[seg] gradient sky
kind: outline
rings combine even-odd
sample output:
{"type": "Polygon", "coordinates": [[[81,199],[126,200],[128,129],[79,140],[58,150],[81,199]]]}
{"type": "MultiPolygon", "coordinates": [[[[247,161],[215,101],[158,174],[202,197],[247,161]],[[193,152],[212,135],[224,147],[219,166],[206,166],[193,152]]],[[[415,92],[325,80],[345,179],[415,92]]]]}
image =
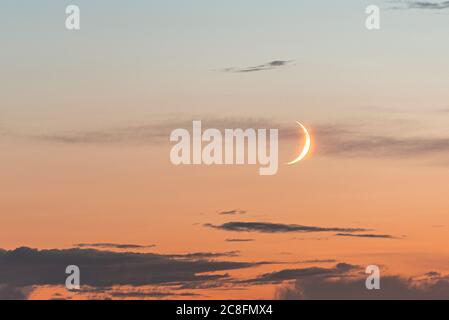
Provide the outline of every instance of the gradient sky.
{"type": "MultiPolygon", "coordinates": [[[[232,272],[232,279],[247,279],[278,270],[322,265],[305,261],[326,260],[324,268],[342,262],[363,267],[377,263],[389,275],[418,276],[433,271],[449,274],[448,217],[449,146],[448,55],[449,10],[397,9],[401,3],[352,0],[339,1],[155,1],[81,1],[6,1],[2,1],[0,13],[0,95],[0,146],[2,150],[0,177],[0,248],[11,250],[24,246],[40,249],[66,249],[80,243],[111,243],[156,245],[143,251],[164,255],[198,252],[220,252],[239,251],[239,256],[216,258],[228,261],[277,262],[232,272]],[[169,160],[169,131],[190,124],[193,119],[219,126],[261,124],[290,131],[297,119],[311,128],[315,149],[306,161],[291,167],[281,166],[276,177],[259,177],[256,167],[174,167],[169,160]],[[365,234],[389,235],[393,238],[336,237],[337,232],[289,233],[234,232],[203,226],[208,223],[218,226],[229,221],[292,224],[309,226],[370,229],[365,234]],[[64,29],[65,6],[77,3],[81,10],[81,31],[71,32],[64,29]],[[364,28],[366,5],[377,3],[381,9],[381,31],[369,31],[364,28]],[[248,68],[276,60],[291,61],[283,67],[249,73],[227,72],[227,68],[248,68]],[[220,211],[245,210],[241,215],[220,215],[220,211]],[[253,239],[246,242],[230,242],[225,239],[253,239]]],[[[199,290],[200,297],[242,298],[273,298],[284,283],[267,282],[262,285],[199,290]]],[[[281,162],[291,160],[303,139],[299,137],[281,139],[281,162]]],[[[29,297],[54,297],[56,290],[66,296],[65,289],[48,282],[51,287],[36,287],[29,297]]]]}

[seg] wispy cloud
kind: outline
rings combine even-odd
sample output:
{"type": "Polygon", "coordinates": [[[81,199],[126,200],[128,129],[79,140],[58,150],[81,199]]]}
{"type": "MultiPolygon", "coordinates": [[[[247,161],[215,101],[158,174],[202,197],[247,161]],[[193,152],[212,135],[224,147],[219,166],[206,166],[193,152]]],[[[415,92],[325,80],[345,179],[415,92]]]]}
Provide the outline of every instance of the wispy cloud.
{"type": "Polygon", "coordinates": [[[345,237],[349,237],[368,238],[374,238],[391,239],[396,239],[394,236],[390,235],[372,234],[353,234],[343,233],[339,233],[334,236],[345,237]]]}
{"type": "Polygon", "coordinates": [[[293,60],[275,60],[259,65],[253,66],[240,68],[234,67],[224,69],[225,72],[244,73],[263,71],[276,69],[284,67],[293,63],[293,60]]]}
{"type": "Polygon", "coordinates": [[[136,144],[145,143],[160,143],[166,141],[170,131],[176,128],[169,123],[163,123],[165,124],[144,125],[126,126],[120,127],[81,131],[56,133],[30,136],[30,138],[37,140],[55,143],[66,144],[109,144],[132,143],[136,144]]]}
{"type": "MultiPolygon", "coordinates": [[[[363,131],[352,123],[322,124],[310,125],[315,145],[315,152],[317,156],[340,157],[371,157],[375,158],[384,157],[404,157],[408,158],[412,155],[416,157],[434,154],[445,155],[449,154],[449,137],[444,135],[438,136],[418,136],[411,127],[409,135],[380,133],[363,131]]],[[[157,124],[112,128],[103,130],[48,134],[30,136],[29,138],[47,142],[66,144],[90,144],[94,145],[131,144],[166,144],[170,133],[174,128],[191,128],[193,119],[199,119],[194,117],[188,120],[163,121],[157,124]]],[[[298,139],[298,128],[294,126],[293,122],[277,122],[265,119],[253,118],[207,118],[203,119],[203,128],[216,128],[220,130],[227,128],[279,128],[279,138],[283,141],[298,139]]],[[[223,211],[222,214],[230,214],[243,213],[243,210],[236,210],[223,211]]]]}
{"type": "Polygon", "coordinates": [[[62,132],[58,132],[46,134],[23,135],[19,134],[8,134],[8,137],[17,137],[24,138],[51,143],[71,145],[110,145],[133,144],[160,144],[167,143],[172,130],[179,128],[192,129],[192,120],[201,120],[204,128],[215,128],[221,130],[228,128],[271,128],[272,122],[268,120],[255,118],[212,117],[204,116],[193,116],[189,119],[166,119],[159,122],[146,124],[99,128],[99,129],[62,132]]]}
{"type": "Polygon", "coordinates": [[[218,213],[221,215],[233,215],[244,214],[247,212],[243,210],[234,209],[236,210],[222,211],[218,213]]]}
{"type": "Polygon", "coordinates": [[[252,239],[245,239],[234,238],[230,239],[227,239],[224,241],[229,242],[251,242],[256,240],[252,239]]]}
{"type": "Polygon", "coordinates": [[[333,263],[338,262],[334,259],[314,259],[312,260],[307,260],[299,261],[298,263],[306,264],[319,263],[333,263]]]}
{"type": "Polygon", "coordinates": [[[206,224],[203,226],[218,229],[226,231],[243,232],[277,233],[306,232],[304,233],[319,232],[357,232],[368,231],[367,229],[359,228],[346,228],[324,227],[306,226],[294,224],[282,224],[278,223],[258,222],[230,222],[220,225],[206,224]]]}
{"type": "Polygon", "coordinates": [[[395,9],[423,9],[440,10],[449,8],[449,1],[396,1],[396,2],[399,6],[395,7],[395,9]]]}
{"type": "Polygon", "coordinates": [[[326,156],[351,157],[402,157],[419,156],[433,154],[447,154],[449,151],[449,137],[425,137],[394,135],[363,133],[350,126],[338,125],[320,125],[315,127],[314,131],[317,142],[317,153],[326,156]]]}
{"type": "Polygon", "coordinates": [[[80,248],[94,248],[113,249],[147,249],[155,247],[155,245],[147,245],[127,244],[106,243],[79,243],[81,244],[76,244],[73,246],[80,248]]]}
{"type": "Polygon", "coordinates": [[[217,253],[211,252],[200,252],[194,253],[180,254],[176,254],[166,255],[169,257],[179,259],[199,260],[202,259],[210,259],[224,257],[235,257],[239,256],[240,251],[230,251],[228,252],[217,253]]]}

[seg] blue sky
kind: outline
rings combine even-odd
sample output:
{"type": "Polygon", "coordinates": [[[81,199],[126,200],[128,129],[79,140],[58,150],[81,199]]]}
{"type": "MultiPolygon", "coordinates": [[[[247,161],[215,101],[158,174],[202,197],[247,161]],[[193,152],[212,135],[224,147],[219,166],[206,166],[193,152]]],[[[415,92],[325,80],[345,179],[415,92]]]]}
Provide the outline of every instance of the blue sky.
{"type": "MultiPolygon", "coordinates": [[[[273,116],[273,107],[280,99],[286,106],[275,110],[284,117],[296,112],[297,104],[307,104],[320,111],[314,113],[305,109],[303,116],[318,119],[327,112],[330,102],[350,107],[361,105],[385,105],[386,101],[394,107],[433,108],[444,107],[443,91],[448,68],[446,61],[449,51],[446,39],[449,22],[446,10],[391,10],[392,4],[385,1],[221,1],[127,1],[126,6],[120,1],[46,1],[3,1],[0,13],[2,49],[0,53],[1,74],[0,79],[5,85],[4,104],[0,111],[10,126],[33,127],[28,121],[34,121],[37,127],[95,125],[99,122],[110,123],[133,121],[164,112],[205,113],[222,113],[273,116]],[[273,60],[295,60],[295,65],[288,69],[251,75],[232,75],[221,72],[223,68],[255,66],[273,60]],[[81,7],[81,32],[70,32],[64,29],[65,7],[70,3],[81,7]],[[365,6],[378,3],[381,8],[381,30],[370,32],[364,28],[365,6]],[[429,95],[435,100],[427,102],[429,95]]],[[[335,108],[329,111],[338,118],[335,108]]]]}

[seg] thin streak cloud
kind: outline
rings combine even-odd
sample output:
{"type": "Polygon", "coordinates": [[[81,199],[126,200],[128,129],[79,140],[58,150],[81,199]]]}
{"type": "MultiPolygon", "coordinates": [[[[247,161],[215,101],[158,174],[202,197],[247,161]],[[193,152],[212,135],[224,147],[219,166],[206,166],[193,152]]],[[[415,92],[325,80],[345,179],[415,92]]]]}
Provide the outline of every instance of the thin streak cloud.
{"type": "Polygon", "coordinates": [[[372,234],[353,234],[343,233],[339,233],[334,236],[343,237],[349,237],[368,238],[373,238],[390,239],[394,239],[396,238],[391,235],[372,234]]]}
{"type": "Polygon", "coordinates": [[[254,66],[239,68],[233,67],[224,69],[225,72],[242,73],[247,73],[263,71],[271,70],[280,68],[285,67],[293,63],[293,60],[275,60],[263,64],[254,66]]]}
{"type": "Polygon", "coordinates": [[[234,209],[236,210],[222,211],[218,213],[221,215],[233,215],[244,214],[247,212],[243,210],[234,209]]]}
{"type": "MultiPolygon", "coordinates": [[[[379,133],[362,132],[350,124],[325,124],[311,125],[316,155],[320,156],[349,158],[354,157],[387,157],[391,158],[398,157],[422,156],[434,154],[445,155],[449,153],[449,137],[444,135],[436,136],[421,136],[411,135],[407,136],[379,133]]],[[[28,136],[28,138],[35,139],[46,142],[74,145],[79,144],[100,145],[143,144],[162,144],[167,143],[167,138],[173,128],[190,128],[192,120],[180,120],[176,121],[169,121],[155,125],[146,125],[112,128],[103,130],[28,136]]],[[[220,130],[227,128],[279,128],[279,137],[282,141],[298,139],[297,127],[264,119],[250,118],[211,118],[203,121],[204,127],[216,128],[220,130]]],[[[223,211],[219,214],[243,214],[244,210],[236,210],[223,211]]]]}
{"type": "Polygon", "coordinates": [[[113,249],[147,249],[155,247],[155,245],[147,245],[127,244],[106,243],[79,243],[81,244],[76,244],[73,246],[80,248],[94,248],[113,249]]]}
{"type": "Polygon", "coordinates": [[[204,224],[205,227],[213,228],[226,231],[243,232],[277,233],[281,233],[302,232],[306,233],[319,232],[359,232],[368,231],[367,229],[359,228],[339,228],[331,227],[331,228],[311,226],[306,226],[294,224],[282,224],[278,223],[256,222],[230,222],[220,225],[204,224]]]}

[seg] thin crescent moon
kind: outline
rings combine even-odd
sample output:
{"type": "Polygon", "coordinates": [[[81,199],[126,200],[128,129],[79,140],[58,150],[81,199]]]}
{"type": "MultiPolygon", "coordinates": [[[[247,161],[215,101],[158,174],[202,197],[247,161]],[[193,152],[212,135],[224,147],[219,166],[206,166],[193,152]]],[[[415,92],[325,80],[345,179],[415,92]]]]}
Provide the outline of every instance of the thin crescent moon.
{"type": "Polygon", "coordinates": [[[305,144],[303,149],[299,156],[295,159],[287,164],[288,165],[292,165],[297,163],[305,158],[309,151],[310,150],[311,142],[310,134],[309,133],[305,126],[300,123],[301,122],[296,121],[299,126],[301,127],[305,134],[306,138],[305,144]]]}

